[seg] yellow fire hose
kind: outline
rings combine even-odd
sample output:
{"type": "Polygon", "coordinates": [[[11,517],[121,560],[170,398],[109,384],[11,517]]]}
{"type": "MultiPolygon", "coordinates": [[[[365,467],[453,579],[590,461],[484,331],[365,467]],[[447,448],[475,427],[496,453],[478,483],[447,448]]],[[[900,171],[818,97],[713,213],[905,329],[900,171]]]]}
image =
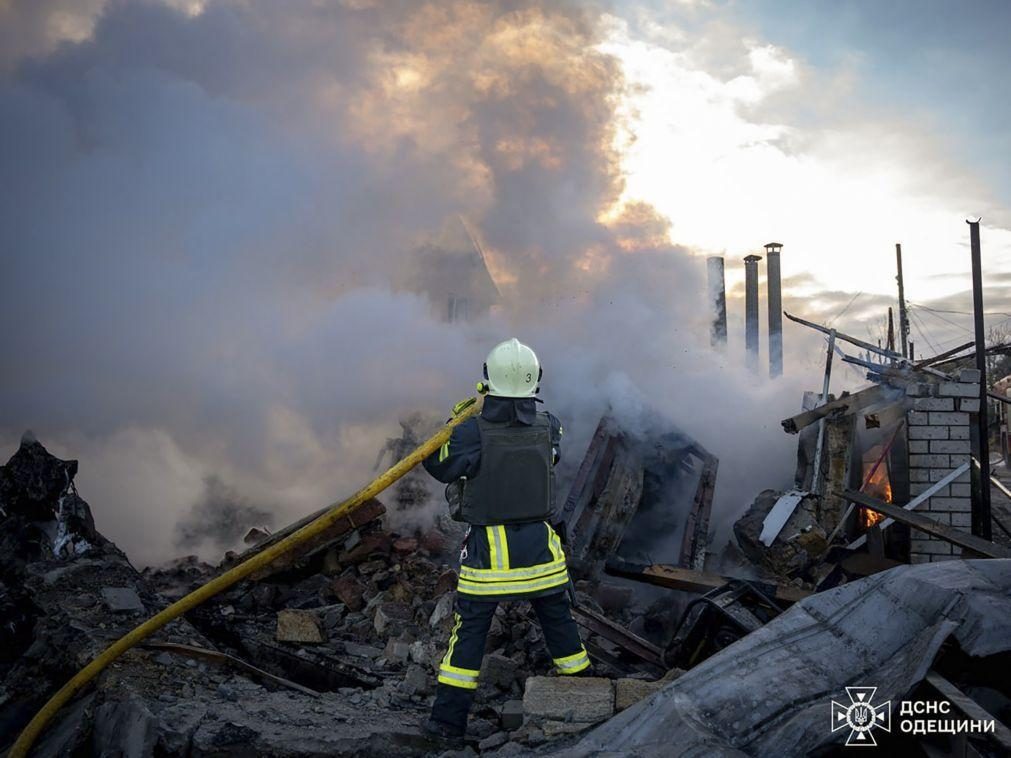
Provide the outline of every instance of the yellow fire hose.
{"type": "Polygon", "coordinates": [[[393,466],[349,498],[334,505],[316,519],[277,543],[215,578],[172,604],[125,635],[101,653],[50,698],[23,730],[9,752],[9,758],[24,758],[43,729],[63,705],[79,690],[122,654],[170,622],[320,533],[390,486],[448,441],[454,428],[477,413],[482,408],[478,397],[474,397],[457,405],[454,409],[454,417],[438,432],[393,466]]]}

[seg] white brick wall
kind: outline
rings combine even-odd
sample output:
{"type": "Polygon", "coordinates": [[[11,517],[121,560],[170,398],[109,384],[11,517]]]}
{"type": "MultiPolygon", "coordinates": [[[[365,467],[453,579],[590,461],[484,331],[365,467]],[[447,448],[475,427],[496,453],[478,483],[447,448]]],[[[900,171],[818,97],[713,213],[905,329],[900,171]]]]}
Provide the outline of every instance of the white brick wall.
{"type": "MultiPolygon", "coordinates": [[[[979,372],[975,370],[962,370],[957,381],[925,382],[909,386],[906,393],[915,399],[912,410],[907,413],[907,435],[909,448],[909,476],[911,497],[927,490],[933,483],[941,480],[970,458],[969,432],[970,414],[979,411],[979,372]]],[[[940,490],[916,510],[943,524],[967,530],[971,521],[970,476],[968,471],[940,490]]],[[[910,557],[911,563],[922,563],[960,557],[961,550],[945,541],[911,529],[910,557]]]]}

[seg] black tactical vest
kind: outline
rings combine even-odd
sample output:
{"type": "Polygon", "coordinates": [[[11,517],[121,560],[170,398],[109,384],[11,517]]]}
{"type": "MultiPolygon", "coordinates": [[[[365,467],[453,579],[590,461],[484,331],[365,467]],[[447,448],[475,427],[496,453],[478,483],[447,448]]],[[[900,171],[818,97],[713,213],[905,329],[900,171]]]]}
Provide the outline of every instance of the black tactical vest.
{"type": "Polygon", "coordinates": [[[460,519],[474,525],[494,525],[540,521],[549,519],[554,507],[554,473],[552,463],[551,425],[548,414],[539,412],[531,426],[519,426],[490,422],[479,416],[477,420],[481,439],[481,455],[478,474],[464,482],[460,519]]]}

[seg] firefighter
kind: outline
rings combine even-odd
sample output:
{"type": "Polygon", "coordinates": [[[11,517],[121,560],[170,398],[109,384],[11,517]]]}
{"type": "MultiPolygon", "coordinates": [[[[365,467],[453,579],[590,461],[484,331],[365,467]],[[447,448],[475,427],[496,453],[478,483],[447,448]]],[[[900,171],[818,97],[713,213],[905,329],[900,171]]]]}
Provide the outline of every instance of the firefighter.
{"type": "Polygon", "coordinates": [[[542,371],[534,351],[514,338],[497,345],[488,355],[484,368],[485,383],[478,388],[487,393],[481,413],[457,427],[447,443],[424,462],[425,469],[439,481],[450,484],[445,490],[453,518],[470,524],[462,550],[454,619],[448,649],[440,665],[436,697],[426,731],[445,738],[462,738],[477,685],[487,636],[498,601],[527,599],[533,605],[556,669],[561,676],[584,673],[591,665],[570,611],[567,591],[569,579],[561,543],[564,529],[553,521],[555,501],[554,466],[558,461],[562,426],[552,414],[537,410],[539,383],[542,371]]]}

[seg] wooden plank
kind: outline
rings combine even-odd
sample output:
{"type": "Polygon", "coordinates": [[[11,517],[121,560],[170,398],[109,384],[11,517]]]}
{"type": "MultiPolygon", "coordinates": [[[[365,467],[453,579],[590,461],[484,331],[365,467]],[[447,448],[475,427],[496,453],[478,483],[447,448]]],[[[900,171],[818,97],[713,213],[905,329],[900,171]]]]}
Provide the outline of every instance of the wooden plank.
{"type": "Polygon", "coordinates": [[[839,339],[872,352],[899,362],[907,360],[900,354],[880,347],[838,331],[815,323],[790,314],[784,311],[784,315],[790,320],[826,334],[835,333],[837,339],[839,339]]]}
{"type": "Polygon", "coordinates": [[[1011,558],[1011,550],[999,545],[954,528],[940,524],[932,519],[919,513],[908,511],[901,507],[878,500],[863,493],[848,490],[842,494],[847,500],[880,513],[894,520],[986,557],[995,558],[1011,558]]]}
{"type": "MultiPolygon", "coordinates": [[[[939,481],[935,483],[925,491],[906,504],[901,507],[906,510],[912,510],[930,498],[937,492],[962,475],[968,470],[969,464],[966,463],[955,469],[939,481]]],[[[855,550],[861,547],[867,541],[865,536],[861,536],[848,545],[848,549],[855,550]]],[[[887,518],[878,525],[881,530],[888,528],[895,520],[887,518]]]]}
{"type": "MultiPolygon", "coordinates": [[[[703,594],[723,586],[736,578],[662,564],[643,565],[609,562],[605,567],[605,572],[612,575],[619,576],[667,588],[703,594]]],[[[789,603],[796,602],[812,594],[810,591],[790,586],[776,584],[773,599],[789,603]]],[[[757,585],[770,585],[770,583],[756,580],[757,585]]]]}
{"type": "Polygon", "coordinates": [[[996,725],[993,733],[973,733],[980,738],[991,738],[1011,754],[1011,730],[982,707],[936,671],[932,671],[927,674],[926,679],[932,686],[966,716],[976,721],[992,721],[996,725]]]}
{"type": "MultiPolygon", "coordinates": [[[[300,547],[298,551],[284,555],[251,575],[250,579],[256,581],[290,568],[343,535],[383,515],[386,511],[385,506],[378,500],[374,498],[365,502],[360,508],[336,522],[329,528],[300,547]]],[[[272,534],[269,538],[221,565],[220,570],[223,571],[248,559],[293,533],[330,509],[328,507],[307,516],[272,534]]]]}
{"type": "Polygon", "coordinates": [[[574,619],[577,623],[590,631],[607,639],[627,651],[648,662],[667,670],[668,666],[664,663],[663,652],[659,647],[639,637],[629,630],[586,607],[574,606],[570,609],[574,619]]]}
{"type": "Polygon", "coordinates": [[[848,395],[781,421],[782,426],[787,433],[795,434],[804,428],[824,417],[832,414],[841,415],[853,414],[865,408],[881,402],[887,398],[887,388],[882,385],[876,385],[848,395]]]}
{"type": "Polygon", "coordinates": [[[691,509],[686,520],[680,556],[680,561],[682,565],[698,570],[703,569],[708,541],[709,524],[718,468],[718,459],[705,452],[701,474],[691,509]]]}
{"type": "Polygon", "coordinates": [[[187,644],[166,642],[145,642],[141,647],[145,649],[161,650],[195,658],[202,658],[213,662],[230,666],[250,675],[252,678],[266,681],[307,694],[312,697],[320,697],[320,693],[291,680],[273,674],[251,664],[235,656],[215,650],[187,644]]]}

